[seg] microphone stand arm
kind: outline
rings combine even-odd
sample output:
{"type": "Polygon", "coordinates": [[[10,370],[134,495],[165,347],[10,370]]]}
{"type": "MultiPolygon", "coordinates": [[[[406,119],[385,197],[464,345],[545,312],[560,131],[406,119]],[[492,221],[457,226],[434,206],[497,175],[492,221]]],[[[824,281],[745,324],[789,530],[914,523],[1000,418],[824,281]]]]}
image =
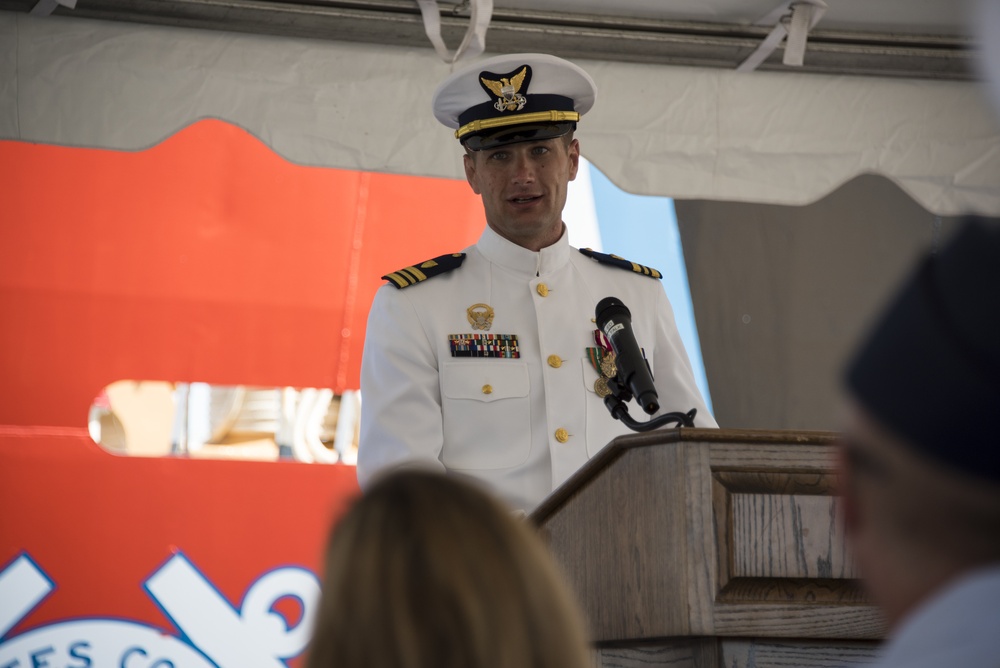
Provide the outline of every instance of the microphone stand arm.
{"type": "Polygon", "coordinates": [[[613,418],[621,421],[632,430],[638,432],[650,431],[669,424],[674,424],[679,427],[694,427],[694,418],[698,410],[694,407],[686,413],[678,412],[671,412],[663,414],[646,422],[639,422],[630,416],[626,402],[632,399],[632,393],[626,388],[622,386],[614,378],[608,380],[609,395],[604,398],[604,403],[613,418]]]}

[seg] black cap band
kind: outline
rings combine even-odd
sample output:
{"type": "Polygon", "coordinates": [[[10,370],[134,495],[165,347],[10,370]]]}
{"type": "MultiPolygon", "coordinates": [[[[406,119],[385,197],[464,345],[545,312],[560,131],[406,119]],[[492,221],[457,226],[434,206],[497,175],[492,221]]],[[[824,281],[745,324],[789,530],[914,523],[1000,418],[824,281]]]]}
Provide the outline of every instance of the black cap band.
{"type": "Polygon", "coordinates": [[[576,128],[576,122],[563,122],[561,123],[544,123],[513,125],[469,135],[462,140],[462,144],[471,151],[479,151],[505,145],[531,141],[540,141],[564,136],[576,128]]]}

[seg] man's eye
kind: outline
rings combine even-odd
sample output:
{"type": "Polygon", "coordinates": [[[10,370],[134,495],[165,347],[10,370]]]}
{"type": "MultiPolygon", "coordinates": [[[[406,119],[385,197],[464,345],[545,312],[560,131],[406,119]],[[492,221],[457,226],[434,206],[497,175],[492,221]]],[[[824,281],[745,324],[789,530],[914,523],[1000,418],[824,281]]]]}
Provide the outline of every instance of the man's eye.
{"type": "Polygon", "coordinates": [[[547,146],[537,146],[533,148],[533,153],[537,155],[541,155],[547,153],[549,150],[547,146]]]}
{"type": "Polygon", "coordinates": [[[490,160],[502,160],[506,158],[508,153],[499,151],[490,154],[489,157],[490,160]]]}

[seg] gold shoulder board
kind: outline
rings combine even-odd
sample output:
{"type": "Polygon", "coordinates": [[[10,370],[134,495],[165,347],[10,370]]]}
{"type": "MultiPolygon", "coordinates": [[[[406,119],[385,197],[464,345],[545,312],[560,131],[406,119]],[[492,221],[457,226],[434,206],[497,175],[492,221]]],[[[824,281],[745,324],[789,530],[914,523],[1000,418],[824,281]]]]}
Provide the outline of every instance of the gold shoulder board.
{"type": "Polygon", "coordinates": [[[460,267],[466,257],[466,253],[455,253],[440,256],[416,265],[406,267],[381,277],[388,281],[398,289],[408,287],[424,281],[435,276],[446,273],[460,267]]]}
{"type": "Polygon", "coordinates": [[[620,268],[630,270],[636,273],[653,278],[661,279],[662,275],[658,270],[629,261],[616,255],[602,253],[594,251],[588,248],[579,249],[582,254],[593,259],[599,263],[606,264],[620,268]]]}

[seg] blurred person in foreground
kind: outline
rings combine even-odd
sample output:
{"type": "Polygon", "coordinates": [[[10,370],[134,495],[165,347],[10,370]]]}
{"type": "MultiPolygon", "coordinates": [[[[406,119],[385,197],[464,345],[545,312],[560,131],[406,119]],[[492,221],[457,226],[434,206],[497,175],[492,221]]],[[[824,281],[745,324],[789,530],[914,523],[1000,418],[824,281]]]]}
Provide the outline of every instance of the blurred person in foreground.
{"type": "Polygon", "coordinates": [[[852,397],[841,453],[841,476],[845,529],[866,586],[886,616],[891,634],[877,667],[1000,667],[1000,227],[969,218],[943,250],[924,258],[889,306],[847,369],[847,384],[852,397]]]}
{"type": "Polygon", "coordinates": [[[389,473],[372,484],[334,528],[327,549],[321,601],[308,656],[307,668],[586,668],[591,664],[580,614],[545,547],[529,525],[512,517],[508,509],[471,483],[438,473],[413,469],[389,473]]]}

